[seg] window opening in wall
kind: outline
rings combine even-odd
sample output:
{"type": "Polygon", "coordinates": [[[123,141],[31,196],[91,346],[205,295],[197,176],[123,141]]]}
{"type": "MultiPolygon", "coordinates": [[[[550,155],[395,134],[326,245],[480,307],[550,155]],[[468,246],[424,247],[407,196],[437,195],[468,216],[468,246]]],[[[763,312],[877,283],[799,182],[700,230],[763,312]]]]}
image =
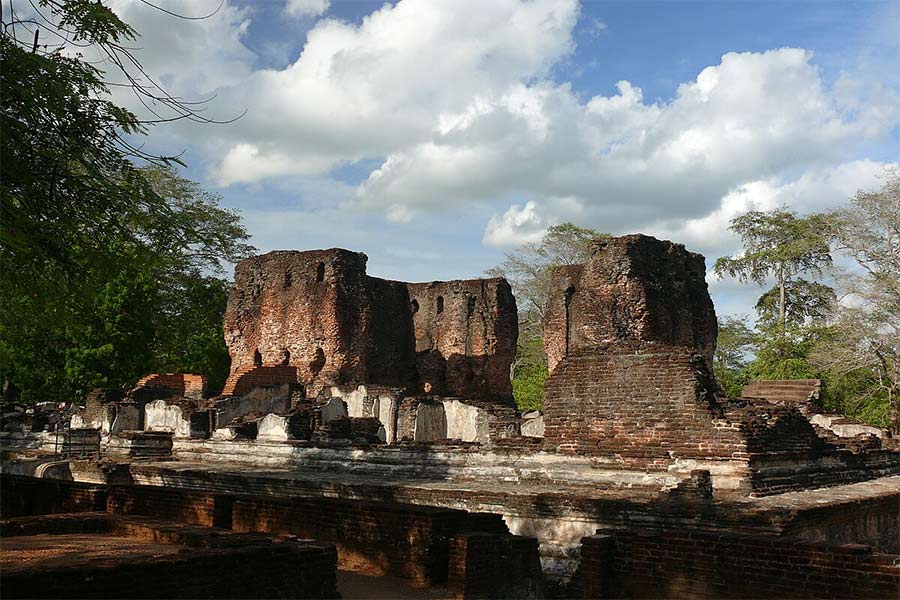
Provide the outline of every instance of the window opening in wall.
{"type": "Polygon", "coordinates": [[[284,287],[287,288],[291,287],[292,283],[292,273],[289,271],[284,273],[284,287]]]}
{"type": "Polygon", "coordinates": [[[289,365],[290,361],[290,351],[285,349],[282,354],[282,365],[289,365]]]}
{"type": "Polygon", "coordinates": [[[318,283],[324,281],[325,271],[325,266],[324,262],[319,262],[317,266],[316,277],[316,282],[318,283]]]}
{"type": "Polygon", "coordinates": [[[444,299],[442,296],[438,296],[436,302],[436,313],[439,314],[443,312],[444,308],[444,299]]]}
{"type": "Polygon", "coordinates": [[[411,302],[411,309],[414,314],[418,312],[419,310],[419,304],[417,300],[413,299],[411,302]]]}
{"type": "Polygon", "coordinates": [[[469,296],[467,303],[467,317],[471,318],[474,313],[476,305],[477,299],[475,296],[469,296]]]}
{"type": "Polygon", "coordinates": [[[254,367],[255,366],[262,366],[262,357],[260,352],[257,348],[254,353],[253,360],[254,367]]]}
{"type": "Polygon", "coordinates": [[[565,291],[565,355],[569,354],[571,331],[570,306],[572,298],[575,292],[575,287],[570,285],[565,291]]]}

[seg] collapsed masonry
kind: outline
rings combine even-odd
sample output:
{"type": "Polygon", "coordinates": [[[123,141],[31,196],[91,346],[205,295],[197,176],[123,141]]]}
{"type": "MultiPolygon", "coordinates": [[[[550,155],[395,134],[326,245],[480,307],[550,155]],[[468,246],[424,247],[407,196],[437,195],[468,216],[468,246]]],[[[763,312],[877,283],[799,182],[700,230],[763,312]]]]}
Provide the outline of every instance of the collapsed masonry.
{"type": "MultiPolygon", "coordinates": [[[[338,249],[304,252],[274,252],[243,261],[237,267],[225,318],[225,334],[233,368],[222,394],[210,398],[201,375],[150,375],[122,398],[113,393],[93,393],[65,436],[70,448],[96,439],[97,453],[118,465],[62,464],[28,456],[3,469],[98,482],[121,476],[131,483],[232,494],[312,498],[313,505],[335,495],[353,501],[401,503],[383,514],[412,514],[414,505],[503,515],[509,533],[538,537],[544,574],[577,584],[579,571],[586,593],[622,594],[635,568],[631,556],[704,531],[729,547],[753,547],[767,540],[866,544],[896,554],[900,508],[900,446],[889,433],[822,412],[814,382],[755,384],[740,398],[723,397],[710,371],[716,336],[716,318],[705,280],[704,258],[679,245],[637,234],[595,242],[587,263],[555,269],[543,334],[549,367],[543,414],[517,415],[508,378],[517,343],[517,309],[507,281],[496,279],[408,284],[367,276],[365,255],[338,249]]],[[[52,448],[48,434],[4,438],[7,447],[52,448]]],[[[737,586],[724,574],[708,574],[707,595],[737,586]]],[[[679,582],[675,566],[646,575],[657,584],[679,582]]],[[[883,557],[865,558],[865,571],[882,569],[883,557]]],[[[702,588],[677,589],[678,595],[704,597],[702,588]]],[[[826,592],[838,590],[838,578],[822,583],[826,592]]],[[[332,526],[314,533],[329,542],[332,526]]],[[[834,557],[834,549],[803,550],[834,557]]],[[[887,571],[888,581],[896,581],[900,572],[887,571]]],[[[469,538],[469,548],[489,541],[469,538]]],[[[734,592],[761,594],[765,587],[734,592]]],[[[258,528],[273,532],[272,520],[258,528]]]]}
{"type": "MultiPolygon", "coordinates": [[[[846,441],[835,435],[820,434],[798,406],[755,398],[729,399],[720,396],[711,369],[717,331],[715,312],[707,290],[703,256],[685,251],[683,246],[639,234],[594,243],[591,258],[586,264],[559,268],[553,272],[550,305],[545,324],[545,346],[551,373],[545,388],[545,444],[557,452],[591,456],[607,466],[623,470],[689,473],[693,469],[709,470],[715,487],[765,493],[865,479],[898,472],[897,444],[882,448],[882,436],[866,436],[860,440],[846,441]]],[[[804,403],[807,412],[815,405],[804,403]]]]}

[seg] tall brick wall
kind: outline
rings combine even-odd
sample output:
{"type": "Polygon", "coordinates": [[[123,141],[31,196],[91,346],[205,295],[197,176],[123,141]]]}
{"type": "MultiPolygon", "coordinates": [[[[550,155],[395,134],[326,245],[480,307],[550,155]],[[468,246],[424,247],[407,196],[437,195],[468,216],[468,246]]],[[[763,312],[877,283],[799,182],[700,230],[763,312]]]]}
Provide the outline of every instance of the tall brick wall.
{"type": "Polygon", "coordinates": [[[225,315],[225,336],[232,359],[232,372],[256,364],[272,365],[285,363],[297,368],[301,382],[323,384],[361,382],[405,384],[413,380],[414,353],[408,295],[404,284],[369,278],[364,271],[367,258],[364,254],[337,249],[304,252],[280,251],[246,259],[237,265],[225,315]]]}
{"type": "Polygon", "coordinates": [[[237,378],[255,366],[285,364],[296,368],[298,379],[314,393],[326,386],[363,383],[420,388],[426,381],[433,384],[434,392],[465,397],[497,397],[511,402],[509,367],[516,355],[517,321],[515,303],[508,284],[501,279],[408,284],[366,276],[366,255],[339,249],[298,252],[273,252],[241,261],[237,266],[225,316],[225,336],[232,359],[231,391],[237,378]],[[437,315],[438,296],[443,309],[437,315]]]}
{"type": "Polygon", "coordinates": [[[900,590],[900,557],[872,552],[871,547],[851,544],[841,546],[783,540],[748,535],[679,530],[652,531],[610,531],[582,539],[580,574],[584,598],[896,598],[900,590]]]}
{"type": "Polygon", "coordinates": [[[518,324],[516,304],[507,280],[494,278],[473,280],[407,284],[413,313],[418,372],[421,380],[430,383],[435,394],[468,398],[474,397],[512,399],[510,367],[515,358],[518,324]]]}
{"type": "Polygon", "coordinates": [[[704,256],[686,251],[683,245],[636,234],[594,242],[591,259],[585,264],[554,269],[552,277],[550,301],[544,324],[544,344],[551,373],[567,353],[575,353],[621,341],[656,341],[692,348],[702,354],[711,366],[717,332],[717,321],[705,280],[704,256]]]}

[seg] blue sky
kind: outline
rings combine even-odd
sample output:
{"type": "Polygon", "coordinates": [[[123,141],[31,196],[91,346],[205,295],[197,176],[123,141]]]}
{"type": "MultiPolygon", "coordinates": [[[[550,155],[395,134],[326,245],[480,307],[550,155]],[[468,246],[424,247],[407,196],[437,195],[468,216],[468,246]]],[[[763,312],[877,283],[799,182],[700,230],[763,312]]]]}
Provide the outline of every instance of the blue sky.
{"type": "MultiPolygon", "coordinates": [[[[639,231],[680,242],[712,260],[737,251],[738,242],[727,230],[728,219],[746,210],[786,205],[803,213],[838,205],[857,189],[877,187],[879,173],[898,159],[900,107],[900,1],[871,2],[631,2],[404,0],[395,4],[318,0],[228,1],[215,17],[197,22],[167,20],[134,0],[112,0],[111,5],[141,33],[145,64],[175,92],[191,98],[215,93],[209,113],[224,117],[249,111],[235,124],[213,126],[165,125],[151,130],[150,147],[163,151],[186,149],[187,175],[222,195],[224,205],[240,209],[259,250],[340,246],[368,253],[370,274],[410,281],[478,276],[519,243],[537,240],[548,225],[566,221],[618,234],[639,231]]],[[[749,313],[758,291],[709,277],[719,314],[749,313]]],[[[183,14],[199,14],[219,1],[167,2],[183,14]]]]}

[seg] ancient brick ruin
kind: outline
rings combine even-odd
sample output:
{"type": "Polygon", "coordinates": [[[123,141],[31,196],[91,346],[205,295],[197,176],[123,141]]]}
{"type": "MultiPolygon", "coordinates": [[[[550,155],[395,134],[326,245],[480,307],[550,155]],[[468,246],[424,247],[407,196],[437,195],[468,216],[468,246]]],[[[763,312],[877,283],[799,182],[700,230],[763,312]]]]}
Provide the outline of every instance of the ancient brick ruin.
{"type": "MultiPolygon", "coordinates": [[[[267,253],[238,264],[223,329],[232,359],[232,372],[221,395],[211,395],[201,375],[157,374],[143,378],[132,390],[92,392],[83,407],[4,408],[2,536],[52,552],[34,532],[67,527],[99,536],[166,530],[178,544],[186,525],[227,533],[249,565],[268,560],[295,570],[295,582],[280,577],[245,595],[333,595],[335,570],[401,579],[445,598],[616,597],[892,597],[900,584],[900,446],[888,432],[823,411],[817,382],[752,382],[741,398],[727,398],[709,368],[716,341],[716,315],[706,287],[704,258],[670,242],[632,235],[595,242],[586,264],[555,269],[543,336],[550,369],[543,414],[519,415],[512,400],[510,378],[517,337],[516,299],[503,278],[406,284],[368,276],[365,255],[341,249],[267,253]],[[303,552],[316,570],[289,566],[303,552]],[[279,546],[286,535],[314,541],[279,546]]],[[[14,572],[14,590],[38,584],[36,569],[14,572]]],[[[111,582],[124,567],[104,563],[111,582]]],[[[191,565],[171,564],[176,573],[189,573],[191,565]]],[[[208,585],[185,574],[190,585],[208,585]]]]}
{"type": "Polygon", "coordinates": [[[515,357],[517,332],[516,304],[507,281],[495,279],[408,284],[367,276],[365,254],[336,249],[306,252],[274,252],[242,261],[237,267],[225,317],[225,333],[232,360],[232,373],[224,393],[232,393],[238,380],[255,367],[282,365],[296,368],[296,380],[317,393],[323,387],[361,384],[406,387],[411,391],[428,392],[444,396],[491,399],[509,403],[511,397],[509,367],[515,357]]]}

